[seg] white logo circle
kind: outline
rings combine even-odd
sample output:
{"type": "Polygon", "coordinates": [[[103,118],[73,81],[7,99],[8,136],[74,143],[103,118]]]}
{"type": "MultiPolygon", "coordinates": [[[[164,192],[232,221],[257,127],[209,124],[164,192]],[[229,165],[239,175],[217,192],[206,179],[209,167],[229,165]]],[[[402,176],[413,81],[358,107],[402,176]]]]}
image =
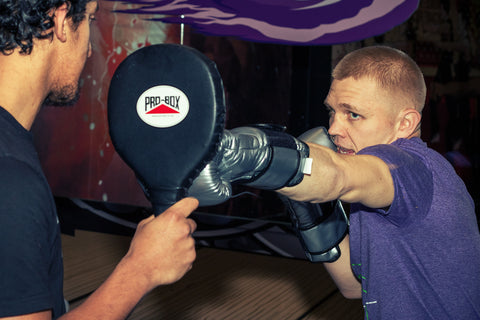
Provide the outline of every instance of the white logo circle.
{"type": "Polygon", "coordinates": [[[137,112],[140,118],[146,123],[151,126],[161,128],[168,128],[176,125],[185,119],[189,111],[189,102],[187,97],[180,89],[167,85],[159,85],[144,91],[137,101],[137,112]]]}

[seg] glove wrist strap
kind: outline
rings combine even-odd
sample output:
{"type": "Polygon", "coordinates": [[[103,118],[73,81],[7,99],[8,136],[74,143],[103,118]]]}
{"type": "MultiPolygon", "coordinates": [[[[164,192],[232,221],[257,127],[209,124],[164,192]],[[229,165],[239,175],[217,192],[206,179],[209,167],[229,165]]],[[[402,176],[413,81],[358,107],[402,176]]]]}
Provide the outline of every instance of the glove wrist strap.
{"type": "Polygon", "coordinates": [[[309,150],[308,145],[301,141],[282,131],[272,129],[261,126],[257,128],[266,135],[270,145],[271,153],[270,160],[266,168],[245,185],[261,189],[274,190],[284,187],[291,187],[300,183],[303,179],[304,174],[303,169],[307,158],[309,154],[309,150]]]}

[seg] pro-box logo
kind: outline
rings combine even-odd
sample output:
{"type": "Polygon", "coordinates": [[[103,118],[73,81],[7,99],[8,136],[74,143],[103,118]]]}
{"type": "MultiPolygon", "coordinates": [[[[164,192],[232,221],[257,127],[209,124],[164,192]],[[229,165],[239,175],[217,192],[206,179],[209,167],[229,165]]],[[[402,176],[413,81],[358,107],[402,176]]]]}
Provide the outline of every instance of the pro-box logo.
{"type": "Polygon", "coordinates": [[[145,91],[137,100],[137,112],[140,118],[147,124],[155,127],[164,128],[171,127],[176,125],[185,119],[189,111],[189,102],[187,97],[180,89],[167,85],[163,85],[153,87],[145,91]]]}

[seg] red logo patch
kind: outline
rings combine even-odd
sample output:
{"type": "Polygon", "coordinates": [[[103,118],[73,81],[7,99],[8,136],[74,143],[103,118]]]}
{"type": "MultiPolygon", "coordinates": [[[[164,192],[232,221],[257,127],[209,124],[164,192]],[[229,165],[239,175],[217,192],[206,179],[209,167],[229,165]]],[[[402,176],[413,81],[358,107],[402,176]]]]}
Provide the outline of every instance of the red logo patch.
{"type": "Polygon", "coordinates": [[[146,114],[177,114],[180,112],[164,104],[162,104],[157,107],[147,112],[146,114]]]}

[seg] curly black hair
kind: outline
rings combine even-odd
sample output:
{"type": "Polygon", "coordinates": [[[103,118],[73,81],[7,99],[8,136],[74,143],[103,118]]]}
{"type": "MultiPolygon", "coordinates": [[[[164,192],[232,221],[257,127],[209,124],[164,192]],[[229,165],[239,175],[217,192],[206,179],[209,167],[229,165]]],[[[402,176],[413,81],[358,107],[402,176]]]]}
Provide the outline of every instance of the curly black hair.
{"type": "Polygon", "coordinates": [[[71,17],[75,29],[85,17],[86,6],[91,0],[72,0],[68,1],[64,0],[0,0],[0,52],[5,55],[11,54],[18,46],[21,54],[31,54],[34,39],[43,39],[52,38],[53,32],[49,30],[55,25],[50,12],[63,4],[67,3],[69,9],[66,17],[71,17]]]}

